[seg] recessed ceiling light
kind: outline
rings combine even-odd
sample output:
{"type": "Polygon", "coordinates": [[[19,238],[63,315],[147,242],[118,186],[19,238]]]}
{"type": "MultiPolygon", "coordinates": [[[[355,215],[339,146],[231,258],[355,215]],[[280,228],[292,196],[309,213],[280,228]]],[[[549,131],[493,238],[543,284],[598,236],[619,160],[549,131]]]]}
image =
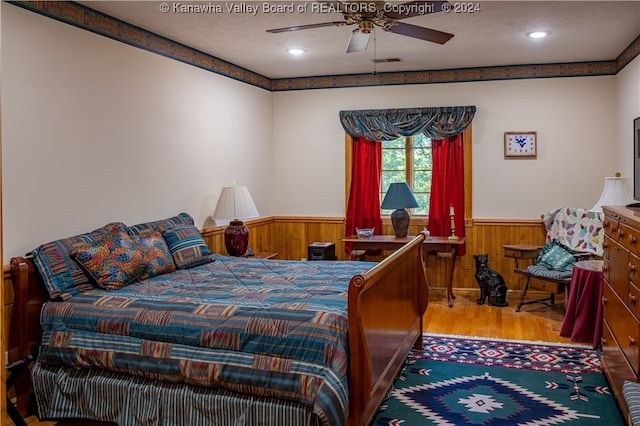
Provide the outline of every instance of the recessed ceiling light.
{"type": "Polygon", "coordinates": [[[291,48],[287,50],[288,52],[289,53],[293,55],[300,55],[304,53],[305,53],[305,51],[304,49],[296,48],[291,48]]]}
{"type": "Polygon", "coordinates": [[[550,32],[542,31],[533,31],[528,33],[527,32],[527,36],[531,38],[538,39],[546,37],[549,33],[550,32]]]}

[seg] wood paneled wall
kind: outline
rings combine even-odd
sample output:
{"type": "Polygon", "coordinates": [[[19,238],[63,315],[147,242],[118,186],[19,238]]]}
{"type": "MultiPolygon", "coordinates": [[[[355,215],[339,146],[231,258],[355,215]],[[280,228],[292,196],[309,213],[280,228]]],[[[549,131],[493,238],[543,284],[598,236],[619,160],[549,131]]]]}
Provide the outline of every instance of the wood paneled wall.
{"type": "MultiPolygon", "coordinates": [[[[489,266],[503,275],[510,291],[520,291],[523,284],[523,276],[513,273],[514,263],[513,259],[504,257],[503,244],[544,244],[545,232],[541,220],[466,219],[465,223],[466,255],[459,257],[454,272],[454,288],[459,289],[477,290],[473,254],[489,253],[489,266]]],[[[313,242],[334,242],[336,246],[336,256],[341,260],[346,260],[349,256],[344,250],[344,245],[341,241],[344,235],[345,218],[337,217],[277,217],[245,222],[250,231],[250,243],[255,251],[278,252],[278,259],[299,260],[307,257],[307,246],[313,242]]],[[[435,256],[427,256],[426,261],[428,279],[432,287],[443,287],[446,268],[446,260],[435,256]]],[[[224,254],[224,226],[203,229],[203,236],[214,252],[224,254]]],[[[411,219],[409,234],[416,234],[428,225],[426,219],[411,219]]],[[[393,234],[393,229],[390,220],[384,219],[382,234],[393,234]]]]}

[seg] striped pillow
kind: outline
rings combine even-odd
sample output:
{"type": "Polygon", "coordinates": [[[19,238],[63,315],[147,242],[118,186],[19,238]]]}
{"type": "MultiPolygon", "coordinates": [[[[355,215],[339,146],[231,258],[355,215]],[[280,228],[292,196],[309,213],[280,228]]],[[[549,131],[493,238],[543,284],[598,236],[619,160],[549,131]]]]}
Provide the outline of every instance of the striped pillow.
{"type": "Polygon", "coordinates": [[[180,225],[175,227],[167,229],[162,233],[177,268],[182,269],[186,269],[213,261],[212,254],[199,231],[194,225],[180,225]]]}
{"type": "Polygon", "coordinates": [[[194,219],[187,213],[184,212],[169,218],[148,222],[142,223],[128,227],[127,232],[131,235],[144,235],[153,232],[161,232],[169,228],[181,225],[194,225],[194,219]]]}
{"type": "Polygon", "coordinates": [[[94,282],[91,276],[72,259],[71,254],[77,247],[85,246],[101,238],[109,232],[126,232],[126,224],[119,222],[113,222],[88,233],[65,238],[43,244],[32,251],[33,261],[42,278],[51,300],[59,298],[65,300],[84,291],[94,288],[94,282]]]}
{"type": "Polygon", "coordinates": [[[627,404],[632,425],[636,426],[640,425],[640,383],[633,382],[629,381],[624,381],[622,392],[625,400],[627,404]]]}

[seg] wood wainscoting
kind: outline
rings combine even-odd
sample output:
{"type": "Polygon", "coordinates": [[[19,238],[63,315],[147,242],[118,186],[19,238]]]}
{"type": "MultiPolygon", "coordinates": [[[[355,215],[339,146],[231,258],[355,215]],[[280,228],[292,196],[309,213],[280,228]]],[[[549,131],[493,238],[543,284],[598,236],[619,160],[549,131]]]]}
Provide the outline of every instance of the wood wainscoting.
{"type": "MultiPolygon", "coordinates": [[[[541,220],[483,219],[465,219],[466,254],[458,258],[454,272],[454,288],[458,291],[479,291],[475,278],[475,265],[473,254],[489,253],[489,267],[501,273],[505,279],[510,292],[520,292],[525,278],[513,272],[514,264],[513,260],[504,256],[503,244],[522,244],[543,245],[545,240],[545,231],[541,220]]],[[[268,252],[277,252],[279,259],[295,260],[306,259],[308,245],[314,242],[334,242],[336,246],[336,255],[339,260],[345,260],[349,258],[341,241],[344,236],[345,220],[341,217],[275,216],[245,222],[250,232],[250,245],[255,251],[268,252]]],[[[428,279],[432,288],[444,288],[446,269],[446,259],[434,256],[427,256],[425,260],[428,279]]],[[[214,253],[226,254],[224,247],[224,226],[205,228],[201,233],[214,253]]],[[[409,233],[414,235],[423,230],[427,223],[425,218],[412,218],[409,233]]],[[[392,234],[393,230],[389,218],[383,219],[382,234],[392,234]]]]}

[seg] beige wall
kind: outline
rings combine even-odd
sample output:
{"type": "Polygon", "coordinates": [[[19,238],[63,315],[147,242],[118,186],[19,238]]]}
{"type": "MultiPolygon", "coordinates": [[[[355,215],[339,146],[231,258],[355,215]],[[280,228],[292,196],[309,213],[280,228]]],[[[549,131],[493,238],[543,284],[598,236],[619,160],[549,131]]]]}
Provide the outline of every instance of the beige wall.
{"type": "Polygon", "coordinates": [[[473,123],[473,216],[481,218],[536,218],[545,211],[564,205],[591,208],[600,197],[605,176],[611,176],[616,170],[615,144],[616,118],[616,76],[523,80],[320,90],[274,93],[274,209],[277,214],[308,215],[312,214],[339,215],[344,211],[344,179],[343,130],[338,119],[339,111],[345,109],[466,105],[474,105],[478,108],[473,123]],[[505,160],[503,154],[503,139],[504,131],[537,130],[539,143],[537,160],[505,160]],[[304,179],[290,180],[290,168],[295,167],[295,176],[310,176],[304,179]],[[307,197],[312,187],[313,198],[304,204],[297,201],[307,197]]]}
{"type": "MultiPolygon", "coordinates": [[[[634,172],[633,165],[633,120],[640,116],[640,57],[636,57],[635,60],[625,67],[616,77],[616,114],[615,118],[616,132],[615,136],[616,140],[616,163],[625,176],[632,177],[634,172]]],[[[633,188],[631,184],[629,189],[631,196],[633,193],[633,188]]]]}
{"type": "Polygon", "coordinates": [[[113,220],[120,220],[130,224],[169,216],[184,211],[193,215],[199,227],[206,224],[222,187],[236,182],[250,188],[259,211],[264,216],[271,216],[272,96],[270,92],[99,36],[2,2],[3,61],[3,149],[5,249],[4,264],[12,256],[21,255],[42,242],[91,230],[113,220]]]}
{"type": "Polygon", "coordinates": [[[630,176],[630,159],[625,153],[628,136],[618,133],[622,123],[639,114],[639,57],[618,76],[524,80],[296,91],[272,93],[87,32],[2,2],[2,74],[3,140],[4,259],[23,254],[41,242],[93,229],[115,219],[131,224],[187,211],[195,217],[198,226],[206,226],[220,190],[234,181],[249,187],[262,216],[278,215],[339,217],[344,215],[344,134],[337,115],[343,109],[455,105],[475,105],[478,110],[473,126],[473,214],[475,218],[536,219],[540,213],[558,206],[591,207],[599,197],[605,177],[619,170],[630,176]],[[537,160],[503,160],[503,132],[511,130],[537,130],[540,144],[537,160]]]}

